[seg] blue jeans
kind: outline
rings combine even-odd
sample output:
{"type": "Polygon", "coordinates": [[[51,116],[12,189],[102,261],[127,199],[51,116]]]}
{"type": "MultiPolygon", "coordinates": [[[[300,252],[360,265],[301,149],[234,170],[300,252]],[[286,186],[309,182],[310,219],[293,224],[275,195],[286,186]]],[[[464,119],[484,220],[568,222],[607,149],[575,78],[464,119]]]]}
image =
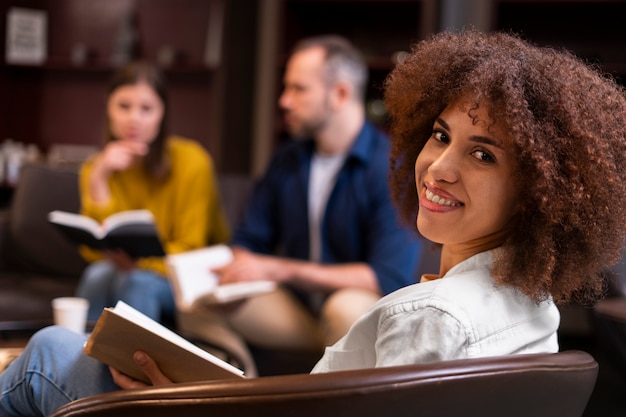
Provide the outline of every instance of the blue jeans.
{"type": "Polygon", "coordinates": [[[97,320],[104,308],[114,306],[117,301],[121,300],[158,322],[165,316],[173,317],[175,309],[173,295],[169,281],[164,277],[148,270],[136,269],[129,271],[119,271],[112,262],[104,260],[92,263],[87,267],[82,276],[77,291],[77,296],[87,298],[90,303],[88,320],[93,321],[97,320]]]}
{"type": "Polygon", "coordinates": [[[47,416],[61,406],[75,400],[96,394],[118,390],[106,365],[82,353],[85,337],[61,327],[51,326],[36,333],[28,343],[25,350],[0,376],[0,415],[4,417],[19,416],[47,416]]]}

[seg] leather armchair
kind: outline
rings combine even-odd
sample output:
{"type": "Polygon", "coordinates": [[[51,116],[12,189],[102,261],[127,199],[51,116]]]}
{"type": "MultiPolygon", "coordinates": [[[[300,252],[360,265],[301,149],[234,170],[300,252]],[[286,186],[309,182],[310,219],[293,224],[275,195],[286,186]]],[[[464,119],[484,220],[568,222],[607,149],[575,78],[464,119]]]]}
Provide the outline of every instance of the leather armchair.
{"type": "Polygon", "coordinates": [[[626,377],[626,250],[621,261],[609,273],[609,293],[607,298],[596,303],[593,309],[594,323],[594,328],[601,348],[606,354],[610,362],[614,366],[626,377]]]}
{"type": "Polygon", "coordinates": [[[614,297],[599,301],[594,307],[593,311],[596,318],[595,328],[601,347],[606,354],[611,363],[622,375],[626,376],[626,297],[614,297]]]}
{"type": "Polygon", "coordinates": [[[51,417],[168,416],[204,417],[211,416],[337,416],[349,417],[386,416],[421,416],[508,417],[581,417],[594,387],[598,371],[598,363],[588,354],[581,351],[566,351],[553,354],[510,355],[497,357],[459,360],[426,364],[338,372],[323,374],[299,374],[263,377],[253,379],[218,381],[179,384],[108,393],[75,401],[57,410],[51,417]]]}

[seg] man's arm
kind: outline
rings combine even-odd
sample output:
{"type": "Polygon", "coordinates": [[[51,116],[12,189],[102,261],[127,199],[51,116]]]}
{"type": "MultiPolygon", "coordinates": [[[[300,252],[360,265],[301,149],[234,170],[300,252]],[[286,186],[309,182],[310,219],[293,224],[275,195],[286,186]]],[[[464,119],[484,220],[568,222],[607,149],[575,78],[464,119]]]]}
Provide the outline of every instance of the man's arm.
{"type": "Polygon", "coordinates": [[[375,273],[367,263],[352,263],[328,265],[324,265],[312,262],[255,254],[243,248],[233,248],[234,254],[234,261],[226,266],[215,270],[220,276],[220,284],[256,280],[269,280],[281,283],[289,283],[303,289],[330,291],[342,288],[359,288],[378,293],[381,293],[375,273]]]}

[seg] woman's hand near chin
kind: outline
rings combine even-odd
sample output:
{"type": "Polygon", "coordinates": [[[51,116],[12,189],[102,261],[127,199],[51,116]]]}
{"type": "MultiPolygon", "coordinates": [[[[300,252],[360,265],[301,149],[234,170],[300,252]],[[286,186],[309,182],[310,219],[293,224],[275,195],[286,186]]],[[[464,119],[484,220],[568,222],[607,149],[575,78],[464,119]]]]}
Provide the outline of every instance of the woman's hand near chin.
{"type": "Polygon", "coordinates": [[[107,144],[101,152],[95,157],[89,178],[89,193],[92,199],[98,203],[107,203],[111,197],[111,192],[109,186],[109,178],[114,172],[128,169],[137,159],[147,154],[148,150],[148,145],[142,143],[114,141],[107,144]]]}
{"type": "Polygon", "coordinates": [[[122,171],[128,169],[137,159],[146,155],[148,151],[148,145],[144,143],[125,141],[114,141],[108,143],[98,156],[95,163],[94,168],[105,176],[107,176],[116,171],[122,171]]]}

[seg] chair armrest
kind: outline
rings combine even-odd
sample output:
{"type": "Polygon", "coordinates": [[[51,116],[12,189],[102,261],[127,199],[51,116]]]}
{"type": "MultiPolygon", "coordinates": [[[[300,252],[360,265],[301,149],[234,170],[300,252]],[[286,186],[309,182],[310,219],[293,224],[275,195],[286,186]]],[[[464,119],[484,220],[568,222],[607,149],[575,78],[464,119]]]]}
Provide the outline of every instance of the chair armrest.
{"type": "Polygon", "coordinates": [[[596,382],[598,364],[589,354],[579,351],[567,351],[553,354],[531,354],[460,360],[394,367],[345,371],[322,374],[302,374],[274,376],[246,379],[177,384],[103,394],[75,401],[57,410],[51,417],[102,417],[147,415],[155,417],[181,415],[188,417],[261,415],[309,417],[328,415],[341,415],[345,417],[360,417],[390,415],[398,417],[424,415],[439,417],[455,415],[488,417],[506,415],[510,417],[581,416],[596,382]]]}

